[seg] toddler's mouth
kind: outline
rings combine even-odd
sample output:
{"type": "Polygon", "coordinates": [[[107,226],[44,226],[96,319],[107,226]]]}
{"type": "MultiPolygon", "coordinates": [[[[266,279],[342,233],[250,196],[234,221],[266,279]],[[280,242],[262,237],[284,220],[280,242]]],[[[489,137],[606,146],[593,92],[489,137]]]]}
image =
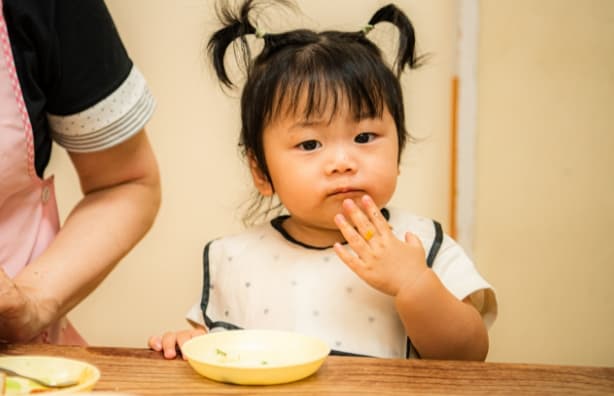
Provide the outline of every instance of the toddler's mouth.
{"type": "Polygon", "coordinates": [[[362,190],[351,187],[340,187],[335,189],[328,195],[331,196],[343,195],[345,196],[350,195],[354,195],[365,194],[362,190]]]}

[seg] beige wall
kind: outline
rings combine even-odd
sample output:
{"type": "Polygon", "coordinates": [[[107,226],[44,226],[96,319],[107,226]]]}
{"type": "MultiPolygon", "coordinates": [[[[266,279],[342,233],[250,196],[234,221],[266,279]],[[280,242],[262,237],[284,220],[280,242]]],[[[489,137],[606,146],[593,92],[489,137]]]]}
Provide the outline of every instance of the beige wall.
{"type": "MultiPolygon", "coordinates": [[[[184,0],[173,2],[166,0],[106,0],[125,44],[135,62],[145,75],[158,102],[158,106],[148,130],[160,163],[163,185],[163,203],[156,224],[140,245],[115,269],[102,286],[69,315],[92,344],[144,346],[148,336],[166,330],[187,327],[183,317],[189,306],[200,298],[202,271],[202,248],[208,240],[241,229],[239,205],[248,198],[252,186],[237,150],[238,118],[237,92],[230,97],[222,93],[202,57],[201,50],[207,34],[216,26],[209,0],[184,0]]],[[[450,0],[430,1],[428,7],[419,1],[403,1],[399,2],[415,20],[420,47],[433,53],[429,65],[404,78],[410,130],[425,140],[419,145],[409,147],[404,156],[399,185],[393,204],[439,219],[443,224],[448,224],[450,88],[454,57],[455,11],[450,0]]],[[[298,2],[305,15],[299,23],[326,28],[359,29],[366,24],[374,11],[387,1],[357,2],[353,0],[307,0],[298,2]]],[[[61,212],[64,217],[79,195],[76,180],[63,151],[56,146],[49,172],[61,175],[57,180],[61,212]]],[[[390,40],[383,28],[372,31],[373,37],[390,40]]]]}
{"type": "Polygon", "coordinates": [[[576,364],[614,365],[614,245],[612,241],[614,218],[614,2],[607,0],[578,1],[574,0],[522,0],[490,1],[481,1],[481,18],[478,90],[477,194],[475,256],[485,274],[497,288],[501,314],[491,332],[492,346],[489,359],[499,361],[523,361],[576,364]]]}
{"type": "MultiPolygon", "coordinates": [[[[607,237],[614,224],[614,184],[612,180],[614,136],[611,130],[614,78],[613,39],[614,1],[481,0],[479,72],[475,257],[478,267],[497,289],[501,313],[491,332],[491,352],[488,360],[614,365],[612,286],[614,250],[607,237]]],[[[214,26],[209,1],[106,0],[130,53],[145,75],[159,104],[148,129],[161,166],[164,192],[160,215],[150,234],[111,274],[103,285],[70,314],[92,344],[143,346],[148,335],[186,326],[182,314],[199,295],[201,283],[201,251],[206,240],[241,229],[237,207],[248,195],[250,183],[236,149],[237,123],[237,100],[222,94],[199,53],[207,33],[214,26]]],[[[419,47],[433,54],[428,66],[404,79],[410,130],[429,139],[405,152],[399,189],[393,203],[448,223],[450,79],[453,73],[457,19],[455,0],[397,2],[416,20],[419,47]]],[[[306,0],[298,2],[313,26],[316,19],[322,27],[356,28],[366,22],[374,9],[388,1],[306,0]]],[[[63,215],[77,198],[76,180],[63,152],[56,148],[50,171],[59,174],[58,185],[63,215]]]]}

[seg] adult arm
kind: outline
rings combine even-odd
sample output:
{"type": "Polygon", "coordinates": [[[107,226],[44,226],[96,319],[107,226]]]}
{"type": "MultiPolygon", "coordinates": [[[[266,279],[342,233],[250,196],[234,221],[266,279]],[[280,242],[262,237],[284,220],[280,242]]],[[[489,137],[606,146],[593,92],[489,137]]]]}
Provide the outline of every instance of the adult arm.
{"type": "Polygon", "coordinates": [[[27,341],[38,335],[44,328],[71,310],[98,286],[125,254],[142,238],[152,225],[160,204],[160,184],[157,164],[145,131],[141,131],[121,144],[99,152],[69,154],[79,177],[84,196],[72,210],[58,234],[46,251],[33,261],[11,281],[4,273],[0,274],[0,340],[11,341],[27,341]]]}

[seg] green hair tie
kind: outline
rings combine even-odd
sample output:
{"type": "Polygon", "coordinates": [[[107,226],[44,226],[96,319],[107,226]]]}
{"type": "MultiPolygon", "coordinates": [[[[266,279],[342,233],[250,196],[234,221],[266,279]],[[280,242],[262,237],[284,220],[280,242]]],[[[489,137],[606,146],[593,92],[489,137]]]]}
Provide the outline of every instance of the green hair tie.
{"type": "Polygon", "coordinates": [[[258,38],[264,38],[265,34],[266,36],[266,31],[262,29],[258,28],[256,28],[255,35],[258,38]]]}

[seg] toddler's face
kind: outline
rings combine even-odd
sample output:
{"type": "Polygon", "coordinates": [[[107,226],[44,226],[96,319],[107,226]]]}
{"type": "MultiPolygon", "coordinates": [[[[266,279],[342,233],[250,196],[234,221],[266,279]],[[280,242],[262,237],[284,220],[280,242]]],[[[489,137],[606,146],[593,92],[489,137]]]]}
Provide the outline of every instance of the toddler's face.
{"type": "MultiPolygon", "coordinates": [[[[349,111],[342,108],[336,115],[315,116],[308,120],[301,117],[302,113],[277,116],[264,130],[263,139],[265,157],[274,189],[280,200],[292,216],[286,223],[294,230],[301,229],[307,233],[322,232],[341,238],[333,219],[336,213],[340,213],[343,200],[349,198],[357,201],[365,194],[369,194],[380,208],[386,205],[395,191],[398,172],[398,151],[397,128],[389,111],[385,108],[381,118],[368,118],[357,121],[349,111]]],[[[273,190],[259,189],[266,194],[273,190]]],[[[291,235],[301,241],[301,235],[291,235]]],[[[303,241],[312,239],[307,237],[303,241]]]]}

